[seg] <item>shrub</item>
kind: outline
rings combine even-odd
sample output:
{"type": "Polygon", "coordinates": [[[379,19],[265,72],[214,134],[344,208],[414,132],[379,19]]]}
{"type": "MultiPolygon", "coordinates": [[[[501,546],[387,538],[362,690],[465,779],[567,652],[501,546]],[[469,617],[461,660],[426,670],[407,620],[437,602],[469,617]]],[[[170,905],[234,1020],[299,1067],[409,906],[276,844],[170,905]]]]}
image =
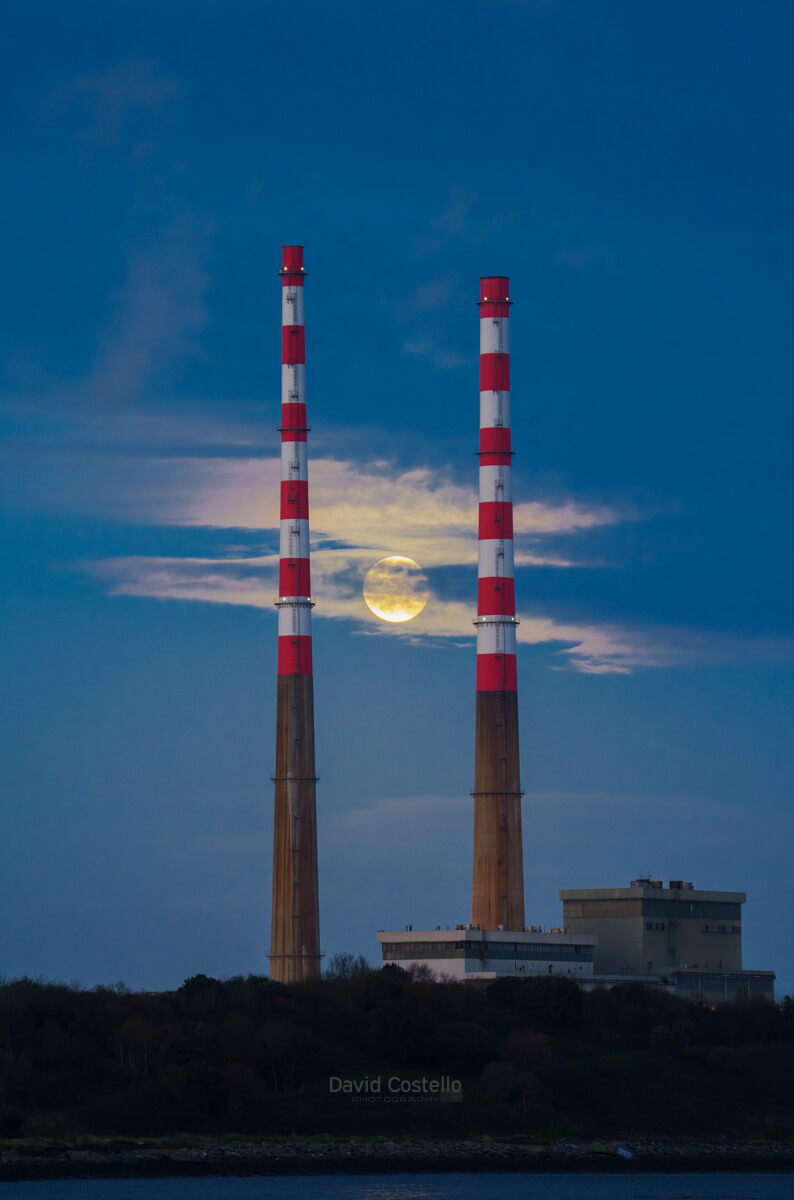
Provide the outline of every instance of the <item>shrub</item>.
{"type": "Polygon", "coordinates": [[[431,1015],[424,1009],[412,1004],[396,1001],[386,1001],[376,1013],[376,1027],[375,1038],[378,1049],[387,1057],[392,1057],[397,1063],[430,1065],[436,1054],[436,1024],[431,1015]]]}
{"type": "Polygon", "coordinates": [[[579,1025],[582,1013],[582,994],[577,982],[564,976],[547,975],[530,977],[509,976],[494,982],[488,989],[488,997],[495,1005],[514,1009],[534,1021],[552,1025],[579,1025]]]}
{"type": "Polygon", "coordinates": [[[23,1129],[24,1119],[22,1112],[14,1106],[5,1104],[0,1104],[0,1136],[11,1137],[18,1137],[23,1129]]]}

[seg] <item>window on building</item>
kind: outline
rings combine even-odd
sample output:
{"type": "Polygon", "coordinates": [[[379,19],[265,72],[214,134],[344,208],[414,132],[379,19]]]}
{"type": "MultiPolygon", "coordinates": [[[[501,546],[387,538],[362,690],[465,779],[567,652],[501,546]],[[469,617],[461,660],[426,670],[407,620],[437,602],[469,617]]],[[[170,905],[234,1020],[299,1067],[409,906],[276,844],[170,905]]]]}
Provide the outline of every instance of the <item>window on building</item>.
{"type": "Polygon", "coordinates": [[[588,919],[612,917],[637,917],[643,914],[643,900],[587,900],[563,901],[563,910],[564,920],[575,919],[588,919]]]}
{"type": "Polygon", "coordinates": [[[451,958],[472,958],[507,959],[527,961],[573,960],[588,962],[592,960],[592,946],[579,944],[558,944],[489,942],[481,941],[427,942],[413,941],[394,943],[382,943],[383,959],[398,961],[451,958]]]}
{"type": "Polygon", "coordinates": [[[653,900],[642,900],[642,909],[644,917],[653,918],[674,918],[677,912],[686,918],[691,916],[703,920],[722,920],[737,921],[741,919],[741,904],[732,902],[712,901],[698,901],[680,906],[675,900],[653,900]]]}

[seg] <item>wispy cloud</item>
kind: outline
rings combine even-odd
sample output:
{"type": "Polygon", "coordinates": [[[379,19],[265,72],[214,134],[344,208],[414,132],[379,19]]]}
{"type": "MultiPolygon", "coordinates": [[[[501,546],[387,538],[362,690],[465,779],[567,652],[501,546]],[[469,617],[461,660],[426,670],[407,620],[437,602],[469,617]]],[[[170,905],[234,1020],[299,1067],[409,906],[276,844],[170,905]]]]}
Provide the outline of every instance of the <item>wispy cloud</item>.
{"type": "Polygon", "coordinates": [[[462,185],[452,185],[447,203],[432,219],[428,233],[417,239],[416,246],[418,253],[425,255],[434,254],[446,246],[451,240],[463,238],[469,227],[472,210],[478,199],[477,194],[462,185]]]}
{"type": "MultiPolygon", "coordinates": [[[[218,559],[126,557],[89,565],[90,571],[106,583],[110,594],[249,606],[271,610],[277,591],[278,556],[273,555],[218,559]]],[[[465,644],[474,637],[472,605],[443,598],[435,592],[421,614],[405,624],[386,625],[369,611],[361,595],[363,577],[376,556],[368,550],[319,550],[312,555],[313,590],[319,598],[315,613],[317,617],[351,620],[363,631],[417,640],[440,639],[465,644]]],[[[548,617],[522,617],[517,632],[519,643],[527,645],[557,644],[564,664],[588,674],[627,673],[636,666],[672,665],[677,660],[668,642],[655,643],[642,635],[607,627],[559,623],[548,617]]]]}
{"type": "MultiPolygon", "coordinates": [[[[430,643],[469,645],[474,635],[472,606],[448,595],[441,568],[460,567],[474,571],[477,558],[477,498],[473,489],[455,484],[422,467],[396,473],[384,462],[369,465],[319,457],[311,463],[312,574],[317,617],[351,622],[357,633],[399,637],[430,643]],[[408,623],[388,625],[374,617],[363,601],[362,586],[368,568],[389,553],[415,558],[429,574],[431,597],[424,611],[408,623]]],[[[152,524],[238,531],[230,540],[245,545],[208,557],[122,557],[82,565],[113,594],[271,609],[277,590],[280,461],[275,458],[173,458],[118,460],[111,514],[152,524]]],[[[590,674],[627,673],[639,667],[664,667],[732,661],[763,661],[794,654],[794,645],[774,638],[751,638],[682,629],[628,627],[617,622],[559,621],[551,615],[524,612],[517,630],[519,644],[548,646],[557,656],[557,667],[590,674]]],[[[634,512],[570,501],[556,504],[532,501],[514,505],[516,567],[577,568],[576,555],[562,556],[555,550],[561,537],[572,540],[588,530],[638,518],[634,512]]],[[[73,486],[85,512],[89,500],[83,475],[73,486]]]]}
{"type": "MultiPolygon", "coordinates": [[[[768,855],[768,839],[763,827],[750,818],[751,804],[730,804],[700,795],[668,793],[543,791],[528,789],[523,804],[525,814],[532,817],[534,835],[525,843],[525,859],[533,871],[549,869],[549,897],[556,908],[558,887],[628,885],[627,860],[633,873],[649,870],[659,879],[678,876],[685,858],[687,872],[702,864],[716,844],[729,849],[742,842],[748,860],[768,855]],[[589,855],[589,876],[579,882],[559,874],[565,846],[576,845],[575,860],[591,846],[593,835],[602,830],[605,821],[619,823],[622,837],[614,841],[614,854],[605,843],[603,856],[589,855]],[[690,836],[682,846],[680,822],[686,822],[690,836]]],[[[362,861],[362,848],[376,857],[405,853],[406,864],[424,854],[436,854],[439,839],[447,837],[460,846],[468,867],[473,803],[470,795],[423,794],[360,800],[355,808],[325,814],[324,845],[344,861],[362,861]]],[[[794,833],[794,817],[780,810],[775,817],[786,840],[794,833]]]]}
{"type": "Polygon", "coordinates": [[[153,121],[161,119],[170,106],[184,98],[186,92],[180,84],[160,71],[152,60],[136,59],[117,64],[104,71],[80,76],[56,93],[50,103],[50,109],[66,109],[78,106],[81,111],[81,120],[74,136],[86,149],[107,150],[117,148],[128,133],[140,134],[142,119],[148,132],[153,121]]]}
{"type": "Polygon", "coordinates": [[[570,247],[559,251],[555,255],[555,262],[568,267],[573,270],[579,270],[593,263],[599,263],[603,265],[611,266],[615,264],[616,258],[613,251],[601,248],[592,248],[586,247],[576,248],[570,247]]]}
{"type": "Polygon", "coordinates": [[[452,828],[462,841],[468,841],[472,798],[466,796],[418,795],[405,797],[392,797],[366,802],[356,809],[329,814],[325,820],[324,845],[333,849],[335,859],[342,855],[342,861],[360,861],[361,847],[366,846],[368,856],[379,858],[403,852],[411,858],[436,856],[438,843],[452,828]],[[417,839],[417,830],[421,830],[423,836],[417,839]]]}
{"type": "Polygon", "coordinates": [[[454,272],[449,272],[445,275],[424,281],[406,298],[399,301],[394,305],[394,316],[398,322],[411,324],[414,330],[403,342],[403,353],[413,357],[424,357],[439,370],[451,370],[472,363],[471,355],[462,353],[450,347],[443,316],[458,287],[458,277],[454,272]]]}
{"type": "MultiPolygon", "coordinates": [[[[394,636],[467,641],[473,636],[471,606],[445,596],[432,581],[435,567],[474,566],[477,558],[477,497],[473,489],[444,481],[425,468],[393,473],[383,463],[366,470],[351,462],[323,459],[312,462],[313,590],[320,599],[316,616],[353,621],[362,631],[386,633],[386,627],[371,614],[362,597],[362,580],[372,563],[390,552],[413,557],[430,572],[431,599],[424,611],[409,623],[388,627],[394,636]]],[[[91,566],[112,593],[270,608],[276,593],[279,459],[179,459],[155,464],[170,484],[152,491],[158,502],[150,505],[145,518],[158,523],[257,531],[269,545],[269,552],[204,558],[118,558],[91,566]]],[[[519,640],[525,644],[559,643],[568,663],[589,672],[625,672],[633,665],[653,662],[653,652],[636,638],[612,629],[557,623],[551,617],[525,617],[518,629],[519,640]]],[[[569,535],[622,519],[616,511],[567,503],[554,506],[537,501],[515,505],[517,564],[570,567],[573,561],[544,554],[538,545],[549,536],[569,535]]]]}
{"type": "Polygon", "coordinates": [[[426,232],[415,240],[416,253],[421,258],[432,256],[445,249],[450,243],[459,242],[480,243],[511,219],[511,214],[502,210],[484,211],[478,194],[467,187],[456,183],[450,189],[446,203],[429,221],[426,232]]]}
{"type": "MultiPolygon", "coordinates": [[[[313,459],[310,470],[313,536],[318,547],[330,542],[377,553],[398,552],[417,558],[427,568],[476,562],[477,491],[443,479],[438,473],[422,467],[394,473],[384,461],[365,466],[337,459],[313,459]]],[[[277,529],[279,520],[280,459],[241,458],[184,458],[154,464],[172,479],[173,492],[170,504],[166,500],[147,515],[163,523],[221,528],[277,529]]],[[[540,558],[549,565],[570,566],[572,562],[534,553],[532,540],[554,535],[565,535],[630,519],[630,515],[605,506],[588,506],[570,502],[554,505],[533,501],[514,505],[514,524],[518,564],[537,564],[540,558]]]]}
{"type": "Polygon", "coordinates": [[[459,288],[459,278],[457,273],[449,271],[444,275],[428,279],[419,285],[407,298],[397,302],[394,307],[394,314],[397,319],[403,321],[411,321],[430,313],[434,314],[444,310],[459,288]]]}
{"type": "Polygon", "coordinates": [[[184,174],[181,145],[177,152],[163,135],[175,106],[185,98],[185,88],[148,59],[131,59],[94,73],[78,76],[50,97],[43,115],[60,118],[70,126],[74,143],[92,159],[91,170],[122,172],[127,208],[146,212],[145,228],[157,231],[139,239],[129,250],[125,277],[108,296],[109,319],[99,336],[92,366],[84,379],[68,388],[53,388],[60,411],[74,400],[90,409],[111,405],[116,410],[139,399],[152,376],[168,367],[174,374],[178,364],[201,353],[197,336],[209,321],[206,300],[210,281],[205,266],[212,223],[202,218],[175,193],[174,184],[184,174]]]}
{"type": "MultiPolygon", "coordinates": [[[[360,463],[320,457],[311,464],[313,589],[318,599],[316,617],[350,621],[357,632],[468,646],[473,636],[471,605],[448,595],[441,567],[476,568],[477,495],[472,488],[461,486],[424,467],[395,472],[386,462],[360,463]],[[362,599],[362,584],[368,568],[388,553],[412,557],[429,572],[431,599],[423,612],[407,624],[387,626],[372,615],[362,599]]],[[[121,557],[83,565],[114,594],[271,609],[277,588],[277,543],[280,460],[274,457],[164,457],[144,459],[136,456],[103,462],[99,478],[72,471],[68,494],[59,493],[59,509],[66,498],[81,512],[90,511],[92,496],[106,495],[102,511],[119,519],[163,525],[239,531],[229,540],[246,546],[208,557],[121,557]],[[112,499],[107,498],[108,470],[113,472],[112,499]]],[[[778,639],[724,636],[708,631],[628,627],[617,622],[559,621],[551,615],[525,612],[516,631],[520,644],[548,646],[558,657],[558,668],[592,674],[625,673],[642,666],[662,667],[732,661],[762,661],[794,654],[794,646],[778,639]]],[[[572,569],[578,566],[576,554],[562,556],[557,549],[561,537],[575,545],[578,534],[637,518],[636,512],[572,501],[554,504],[536,500],[514,505],[515,566],[572,569]]]]}
{"type": "Polygon", "coordinates": [[[89,366],[83,377],[70,382],[27,370],[15,372],[17,386],[4,386],[2,409],[11,416],[17,431],[49,419],[49,426],[38,450],[50,450],[55,444],[90,445],[103,433],[106,445],[137,439],[151,447],[159,441],[206,442],[211,428],[216,446],[258,442],[242,429],[240,420],[224,420],[199,399],[191,402],[192,421],[187,421],[183,399],[179,412],[150,408],[150,384],[158,374],[174,386],[186,363],[204,356],[201,335],[210,319],[207,303],[210,281],[205,265],[212,233],[206,222],[182,216],[130,252],[124,276],[107,298],[107,319],[97,332],[89,366]]]}
{"type": "MultiPolygon", "coordinates": [[[[523,615],[516,631],[520,645],[549,646],[559,657],[558,669],[572,668],[585,674],[627,674],[639,667],[663,668],[742,661],[772,661],[794,656],[794,639],[736,637],[674,628],[637,629],[608,624],[561,622],[545,615],[523,615]]],[[[277,590],[278,555],[274,552],[269,554],[204,558],[130,556],[83,565],[104,584],[111,594],[197,602],[249,606],[271,611],[277,590]]],[[[315,617],[351,621],[359,632],[423,641],[469,645],[473,636],[473,605],[446,598],[435,589],[430,571],[431,597],[424,611],[408,623],[389,625],[376,619],[363,602],[362,586],[365,573],[381,554],[382,549],[354,548],[318,548],[312,555],[313,590],[318,599],[315,617]]]]}
{"type": "Polygon", "coordinates": [[[471,357],[449,349],[445,344],[431,337],[420,336],[407,339],[403,344],[403,353],[413,357],[426,357],[438,370],[451,370],[467,365],[472,361],[471,357]]]}
{"type": "Polygon", "coordinates": [[[80,398],[91,406],[111,405],[117,408],[130,401],[141,398],[142,389],[154,373],[176,360],[199,356],[201,350],[196,337],[208,321],[205,297],[209,287],[209,279],[203,265],[207,232],[187,220],[163,232],[155,249],[137,251],[131,256],[127,278],[115,297],[115,312],[103,336],[93,369],[79,389],[80,398]]]}

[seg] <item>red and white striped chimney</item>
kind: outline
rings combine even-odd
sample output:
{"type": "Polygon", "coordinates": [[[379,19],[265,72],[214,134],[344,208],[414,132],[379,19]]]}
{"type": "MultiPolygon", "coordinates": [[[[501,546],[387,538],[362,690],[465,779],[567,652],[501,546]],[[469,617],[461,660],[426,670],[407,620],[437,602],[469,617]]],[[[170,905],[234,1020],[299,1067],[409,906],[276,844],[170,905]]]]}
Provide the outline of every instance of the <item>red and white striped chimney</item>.
{"type": "Polygon", "coordinates": [[[282,247],[282,310],[281,467],[279,598],[277,602],[279,613],[278,675],[312,675],[311,608],[306,403],[303,246],[282,247]]]}
{"type": "Polygon", "coordinates": [[[315,767],[310,578],[305,359],[303,246],[282,247],[282,358],[280,548],[278,614],[277,707],[273,879],[270,964],[272,978],[287,983],[319,977],[320,970],[315,767]]]}
{"type": "Polygon", "coordinates": [[[479,460],[479,536],[477,632],[477,704],[475,748],[473,922],[487,929],[524,929],[523,866],[517,692],[515,595],[514,576],[510,407],[509,278],[489,276],[481,278],[480,302],[480,437],[479,460]]]}

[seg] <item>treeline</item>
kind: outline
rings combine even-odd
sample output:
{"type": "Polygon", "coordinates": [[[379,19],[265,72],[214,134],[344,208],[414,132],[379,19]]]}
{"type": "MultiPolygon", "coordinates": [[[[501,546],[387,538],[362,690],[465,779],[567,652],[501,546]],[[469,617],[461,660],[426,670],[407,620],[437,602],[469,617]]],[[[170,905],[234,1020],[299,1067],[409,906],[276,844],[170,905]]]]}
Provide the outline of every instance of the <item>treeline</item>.
{"type": "Polygon", "coordinates": [[[390,967],[374,971],[362,961],[339,955],[321,982],[288,987],[254,976],[220,980],[197,975],[169,994],[132,993],[122,985],[89,990],[22,979],[0,984],[0,1137],[95,1134],[164,1135],[172,1132],[264,1134],[416,1134],[460,1137],[488,1133],[552,1136],[794,1136],[794,1002],[774,1005],[762,1000],[708,1007],[633,983],[584,993],[566,977],[504,978],[488,986],[433,981],[390,967]],[[412,1080],[460,1080],[463,1100],[364,1100],[329,1084],[330,1078],[359,1082],[382,1078],[382,1098],[412,1080]]]}

